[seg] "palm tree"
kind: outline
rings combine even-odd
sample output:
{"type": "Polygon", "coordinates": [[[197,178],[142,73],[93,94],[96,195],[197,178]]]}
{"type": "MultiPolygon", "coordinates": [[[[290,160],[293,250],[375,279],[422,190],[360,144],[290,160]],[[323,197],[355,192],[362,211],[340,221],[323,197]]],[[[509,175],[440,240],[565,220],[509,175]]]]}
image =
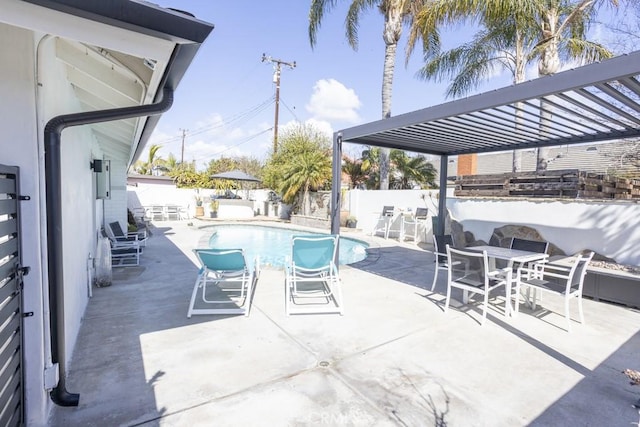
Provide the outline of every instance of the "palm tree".
{"type": "Polygon", "coordinates": [[[363,168],[363,162],[361,159],[357,159],[353,160],[346,156],[343,156],[342,172],[348,175],[350,180],[351,188],[355,188],[366,181],[366,174],[363,168]]]}
{"type": "Polygon", "coordinates": [[[331,174],[331,157],[320,151],[305,151],[298,154],[287,166],[283,172],[284,178],[279,189],[285,203],[293,203],[297,195],[302,191],[302,215],[308,215],[310,207],[309,189],[316,188],[323,186],[328,181],[331,174]]]}
{"type": "Polygon", "coordinates": [[[362,163],[362,169],[366,176],[366,184],[368,189],[372,189],[379,188],[380,172],[380,148],[376,147],[370,147],[367,149],[363,150],[361,157],[362,163]]]}
{"type": "Polygon", "coordinates": [[[415,184],[428,187],[436,187],[435,180],[437,172],[434,166],[422,155],[412,156],[407,155],[403,150],[392,150],[390,154],[393,167],[393,171],[391,175],[391,184],[392,188],[401,189],[412,189],[415,184]]]}
{"type": "MultiPolygon", "coordinates": [[[[442,80],[448,76],[454,77],[446,96],[457,96],[464,95],[476,88],[480,81],[490,78],[494,67],[499,66],[511,70],[514,84],[525,81],[525,65],[537,59],[539,76],[551,75],[559,71],[561,60],[588,63],[610,58],[613,54],[603,46],[586,39],[587,31],[598,7],[605,3],[617,6],[619,0],[436,0],[427,4],[416,18],[416,24],[429,33],[440,23],[453,23],[468,18],[477,19],[484,27],[470,43],[451,50],[426,57],[427,63],[418,74],[421,78],[442,80]]],[[[542,104],[541,133],[550,119],[550,107],[542,104]]],[[[539,149],[537,169],[546,167],[547,149],[539,149]]],[[[514,169],[519,169],[519,157],[514,155],[514,169]]]]}
{"type": "MultiPolygon", "coordinates": [[[[410,32],[406,51],[410,54],[418,39],[422,37],[424,41],[423,48],[435,43],[437,44],[437,40],[433,34],[426,33],[418,30],[414,23],[414,17],[427,0],[352,0],[345,21],[346,30],[345,34],[349,44],[356,51],[358,47],[358,29],[360,16],[366,11],[376,8],[384,15],[383,39],[385,43],[385,51],[382,88],[382,118],[389,118],[391,114],[392,85],[394,74],[397,46],[402,33],[403,24],[408,25],[410,32]]],[[[336,6],[339,0],[312,0],[309,15],[309,25],[308,29],[311,47],[315,47],[317,40],[316,36],[324,14],[336,6]]],[[[383,147],[380,151],[380,189],[389,189],[389,149],[383,147]]]]}
{"type": "Polygon", "coordinates": [[[148,156],[147,162],[137,161],[134,166],[134,170],[139,173],[143,175],[152,175],[154,170],[162,160],[161,157],[155,157],[161,146],[155,144],[150,146],[148,156]]]}

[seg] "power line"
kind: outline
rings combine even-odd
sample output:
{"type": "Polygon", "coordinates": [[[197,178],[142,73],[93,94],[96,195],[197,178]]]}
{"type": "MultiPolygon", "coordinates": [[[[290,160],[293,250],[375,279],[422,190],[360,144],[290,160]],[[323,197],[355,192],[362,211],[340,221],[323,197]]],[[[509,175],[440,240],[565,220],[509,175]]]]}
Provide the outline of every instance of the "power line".
{"type": "MultiPolygon", "coordinates": [[[[248,116],[247,120],[251,119],[271,105],[274,101],[274,95],[271,95],[270,97],[244,111],[232,115],[224,119],[219,123],[200,127],[189,133],[189,136],[193,136],[212,130],[223,127],[238,121],[248,116]]],[[[182,136],[180,135],[155,143],[155,145],[164,145],[181,140],[182,136]]]]}

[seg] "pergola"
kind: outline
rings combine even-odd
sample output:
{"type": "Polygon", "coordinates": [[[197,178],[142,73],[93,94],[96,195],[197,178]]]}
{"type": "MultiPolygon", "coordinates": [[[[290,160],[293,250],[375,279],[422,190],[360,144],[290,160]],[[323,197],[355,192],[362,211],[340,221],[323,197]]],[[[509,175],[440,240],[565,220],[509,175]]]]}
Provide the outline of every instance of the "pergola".
{"type": "MultiPolygon", "coordinates": [[[[343,142],[398,149],[440,156],[440,188],[446,188],[448,157],[454,155],[491,152],[610,141],[640,137],[640,50],[598,63],[591,64],[549,76],[404,114],[344,129],[334,133],[333,152],[333,179],[331,221],[331,233],[339,233],[340,191],[342,147],[343,142]]],[[[445,218],[446,192],[441,192],[438,216],[445,218]]],[[[439,221],[437,233],[444,234],[444,221],[439,221]]]]}

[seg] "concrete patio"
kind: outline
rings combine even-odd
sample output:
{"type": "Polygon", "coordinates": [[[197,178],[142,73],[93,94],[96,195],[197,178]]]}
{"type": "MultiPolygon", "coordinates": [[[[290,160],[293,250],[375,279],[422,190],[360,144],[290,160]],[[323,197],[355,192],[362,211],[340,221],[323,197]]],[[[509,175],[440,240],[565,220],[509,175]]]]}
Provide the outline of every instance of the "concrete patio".
{"type": "Polygon", "coordinates": [[[631,425],[640,419],[633,405],[640,397],[640,388],[631,386],[622,372],[625,368],[640,369],[640,312],[626,307],[589,300],[584,301],[586,325],[575,324],[572,333],[566,333],[562,302],[548,295],[535,312],[523,307],[517,318],[504,318],[504,297],[498,294],[491,302],[486,325],[480,326],[481,311],[477,305],[461,305],[461,295],[454,293],[453,309],[443,314],[446,274],[441,274],[434,293],[428,291],[433,277],[433,254],[414,245],[372,237],[371,255],[362,262],[341,268],[345,315],[284,316],[284,271],[263,268],[256,287],[251,316],[185,316],[198,268],[191,250],[205,244],[209,236],[196,219],[193,226],[177,221],[156,223],[139,267],[115,269],[113,286],[93,290],[70,366],[67,387],[70,392],[80,393],[80,405],[74,408],[55,407],[49,425],[58,426],[100,425],[105,426],[304,426],[308,425],[405,426],[631,425]]]}

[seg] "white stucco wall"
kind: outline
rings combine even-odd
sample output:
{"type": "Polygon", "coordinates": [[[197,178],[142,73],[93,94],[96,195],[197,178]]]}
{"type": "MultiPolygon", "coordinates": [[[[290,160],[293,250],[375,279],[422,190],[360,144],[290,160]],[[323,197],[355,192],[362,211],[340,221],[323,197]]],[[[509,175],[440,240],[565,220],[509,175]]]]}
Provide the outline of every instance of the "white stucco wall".
{"type": "MultiPolygon", "coordinates": [[[[506,225],[526,225],[539,231],[546,240],[554,244],[568,254],[573,254],[584,249],[590,249],[624,264],[640,266],[640,203],[635,202],[610,200],[605,202],[573,200],[559,201],[543,200],[470,199],[453,197],[453,189],[448,189],[447,208],[453,218],[462,224],[465,230],[473,233],[476,239],[488,242],[494,229],[506,225]]],[[[342,209],[357,217],[358,227],[369,233],[374,226],[383,206],[389,205],[404,210],[425,206],[425,202],[420,198],[422,194],[431,194],[433,202],[438,203],[438,190],[389,190],[383,191],[351,190],[347,193],[342,209]]],[[[436,208],[428,196],[426,205],[429,209],[430,215],[437,214],[436,208]]],[[[427,221],[427,241],[431,238],[431,222],[427,221]]],[[[395,221],[392,230],[399,228],[399,221],[395,221]]]]}
{"type": "Polygon", "coordinates": [[[537,229],[544,239],[554,244],[568,254],[572,254],[584,249],[592,249],[603,255],[614,259],[619,263],[640,266],[640,203],[613,201],[600,202],[592,201],[538,201],[532,200],[510,201],[502,199],[452,199],[448,200],[447,206],[453,218],[460,222],[466,231],[471,231],[477,239],[488,242],[494,229],[507,224],[526,225],[537,229]]]}
{"type": "MultiPolygon", "coordinates": [[[[399,212],[415,212],[416,208],[420,207],[429,209],[429,216],[437,215],[437,207],[439,190],[350,190],[345,196],[342,210],[347,211],[358,219],[357,227],[369,233],[376,224],[377,220],[381,213],[384,206],[393,206],[399,212]]],[[[426,229],[426,234],[421,233],[424,237],[418,240],[426,240],[430,241],[432,233],[431,220],[425,221],[426,229]]],[[[392,231],[400,229],[400,218],[398,217],[391,226],[392,231]]],[[[397,231],[390,234],[397,235],[397,231]]]]}
{"type": "MultiPolygon", "coordinates": [[[[53,38],[41,40],[41,36],[30,31],[0,23],[0,92],[3,101],[0,105],[0,125],[3,131],[0,141],[0,163],[20,167],[21,193],[31,197],[30,201],[21,203],[21,220],[23,264],[32,268],[30,274],[26,276],[23,293],[24,311],[32,311],[35,315],[24,319],[24,347],[25,403],[26,425],[45,425],[51,402],[43,380],[45,367],[51,365],[49,325],[45,186],[43,130],[47,122],[57,115],[81,111],[80,106],[73,102],[72,89],[66,81],[63,64],[55,58],[53,38]]],[[[95,223],[101,219],[102,201],[95,201],[95,189],[93,173],[89,167],[90,160],[101,153],[87,127],[67,128],[62,135],[61,161],[63,186],[60,196],[63,209],[63,262],[65,298],[66,360],[70,360],[82,319],[88,300],[88,278],[87,257],[95,252],[95,223]]]]}
{"type": "MultiPolygon", "coordinates": [[[[217,193],[213,189],[202,189],[197,193],[195,189],[177,189],[174,184],[158,183],[144,183],[140,182],[136,186],[132,185],[127,186],[127,203],[128,208],[132,209],[143,206],[162,205],[177,205],[186,208],[190,217],[194,217],[196,203],[195,196],[199,193],[202,198],[205,211],[205,215],[208,215],[210,195],[217,193]]],[[[269,189],[260,189],[258,190],[237,190],[237,194],[244,200],[253,200],[253,210],[244,207],[234,206],[226,206],[221,210],[219,218],[244,218],[253,217],[253,213],[259,209],[262,214],[264,214],[264,202],[267,198],[269,189]]]]}
{"type": "Polygon", "coordinates": [[[40,172],[43,162],[42,153],[39,148],[35,112],[36,111],[34,85],[34,49],[32,32],[5,25],[0,25],[0,90],[3,99],[0,105],[0,127],[3,131],[0,137],[0,163],[20,167],[21,194],[31,196],[31,201],[21,203],[22,256],[24,265],[31,267],[30,275],[25,276],[23,293],[24,311],[34,311],[34,317],[24,318],[24,365],[27,425],[45,425],[48,401],[43,382],[43,368],[48,355],[44,348],[45,342],[49,343],[44,331],[48,324],[48,312],[43,304],[43,278],[46,274],[42,256],[44,249],[42,236],[44,219],[41,200],[43,178],[40,172]]]}

